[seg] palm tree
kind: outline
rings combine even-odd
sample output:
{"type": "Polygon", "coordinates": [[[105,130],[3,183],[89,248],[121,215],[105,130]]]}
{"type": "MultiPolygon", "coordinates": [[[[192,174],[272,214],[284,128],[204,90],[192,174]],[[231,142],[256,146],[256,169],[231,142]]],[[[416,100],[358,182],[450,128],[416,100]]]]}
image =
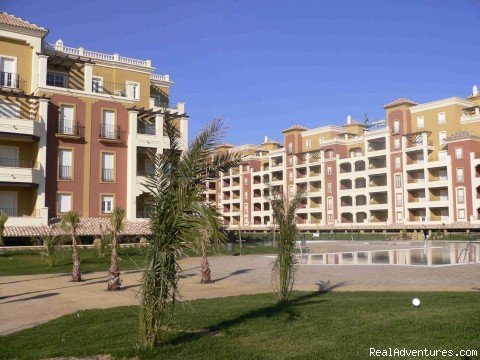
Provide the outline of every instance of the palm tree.
{"type": "Polygon", "coordinates": [[[124,210],[120,208],[115,208],[111,215],[110,219],[112,230],[112,242],[111,263],[109,271],[109,276],[107,288],[108,291],[115,291],[120,289],[121,285],[118,258],[118,253],[119,243],[122,235],[120,235],[124,228],[124,210]]]}
{"type": "Polygon", "coordinates": [[[295,242],[298,236],[298,230],[296,224],[296,211],[300,202],[303,198],[303,193],[299,192],[290,200],[281,193],[270,188],[270,201],[273,212],[273,218],[277,226],[279,234],[276,244],[278,253],[272,269],[272,285],[279,301],[287,301],[294,284],[294,277],[296,260],[294,252],[295,246],[295,242]]]}
{"type": "Polygon", "coordinates": [[[201,266],[201,275],[202,273],[201,283],[212,283],[211,272],[207,256],[207,247],[209,243],[210,235],[209,229],[206,228],[200,231],[199,242],[199,249],[202,257],[201,266]]]}
{"type": "Polygon", "coordinates": [[[72,257],[73,261],[72,280],[74,282],[80,282],[81,280],[80,260],[78,254],[77,244],[78,244],[77,230],[80,219],[79,215],[72,211],[69,211],[63,218],[61,224],[62,228],[70,234],[72,242],[72,257]]]}
{"type": "Polygon", "coordinates": [[[0,246],[4,246],[4,242],[3,238],[5,227],[5,225],[8,219],[8,215],[6,213],[2,212],[0,212],[0,246]]]}
{"type": "Polygon", "coordinates": [[[142,346],[152,348],[161,343],[169,321],[173,318],[175,304],[178,296],[179,266],[176,259],[188,248],[194,248],[204,228],[208,229],[214,242],[223,238],[218,213],[213,206],[204,202],[204,193],[206,189],[206,180],[219,177],[220,173],[240,164],[241,160],[240,155],[227,152],[216,153],[215,150],[223,133],[221,121],[217,120],[213,121],[197,136],[186,150],[180,151],[178,130],[174,125],[175,116],[166,111],[164,115],[165,132],[169,139],[170,148],[161,154],[150,155],[155,172],[148,174],[144,184],[152,196],[150,225],[152,233],[151,246],[142,280],[140,316],[140,333],[142,346]]]}

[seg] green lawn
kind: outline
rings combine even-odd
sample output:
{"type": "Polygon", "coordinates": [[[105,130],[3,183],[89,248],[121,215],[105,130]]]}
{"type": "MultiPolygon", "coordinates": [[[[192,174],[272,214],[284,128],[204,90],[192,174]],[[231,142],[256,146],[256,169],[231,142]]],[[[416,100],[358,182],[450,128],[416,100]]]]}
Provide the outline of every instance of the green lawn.
{"type": "Polygon", "coordinates": [[[272,294],[266,294],[192,301],[188,306],[178,306],[174,322],[164,346],[154,353],[137,353],[136,349],[138,329],[137,307],[123,307],[104,310],[92,310],[71,314],[42,325],[0,338],[1,358],[35,359],[62,356],[90,356],[98,354],[110,354],[120,358],[138,355],[140,359],[363,359],[369,358],[369,348],[446,349],[475,349],[480,352],[480,302],[479,293],[439,293],[331,292],[326,294],[310,293],[295,293],[290,303],[277,305],[272,294]],[[412,308],[411,299],[415,296],[421,297],[422,307],[412,308]]]}
{"type": "MultiPolygon", "coordinates": [[[[61,257],[54,267],[49,267],[41,256],[39,251],[0,251],[0,276],[54,273],[66,273],[71,272],[72,266],[71,249],[63,249],[61,257]]],[[[82,272],[108,271],[110,263],[110,253],[108,250],[104,257],[100,258],[96,249],[88,248],[80,248],[79,253],[81,260],[81,266],[82,272]]],[[[121,248],[119,252],[120,258],[120,266],[121,270],[127,270],[140,268],[144,266],[148,249],[136,247],[130,248],[121,248]]],[[[275,252],[275,248],[267,244],[247,245],[244,244],[242,248],[242,255],[255,254],[267,254],[275,252]]],[[[219,250],[211,251],[211,255],[218,253],[222,254],[226,253],[225,247],[220,247],[219,250]]],[[[235,244],[233,254],[238,255],[240,251],[238,244],[235,244]]],[[[187,256],[198,256],[195,252],[189,251],[187,256]]]]}

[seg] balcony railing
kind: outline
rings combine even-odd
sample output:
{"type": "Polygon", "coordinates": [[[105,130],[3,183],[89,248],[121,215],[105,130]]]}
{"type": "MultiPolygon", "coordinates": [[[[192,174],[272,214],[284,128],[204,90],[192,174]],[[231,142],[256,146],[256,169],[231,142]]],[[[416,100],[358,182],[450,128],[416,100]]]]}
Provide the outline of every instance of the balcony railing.
{"type": "Polygon", "coordinates": [[[99,138],[103,140],[117,141],[121,142],[124,139],[125,131],[121,129],[121,127],[117,125],[118,126],[112,125],[106,125],[102,124],[101,123],[100,128],[99,138]]]}
{"type": "Polygon", "coordinates": [[[139,134],[152,135],[156,135],[156,128],[154,123],[148,123],[140,121],[138,122],[137,123],[137,133],[139,134]]]}
{"type": "Polygon", "coordinates": [[[0,206],[0,214],[5,214],[9,216],[10,217],[40,217],[41,213],[40,210],[36,209],[20,208],[8,208],[0,206]]]}
{"type": "Polygon", "coordinates": [[[17,89],[25,91],[26,89],[26,81],[20,78],[19,74],[11,73],[2,71],[1,73],[0,71],[0,87],[6,87],[14,89],[17,89]]]}
{"type": "Polygon", "coordinates": [[[26,168],[37,169],[39,165],[38,166],[38,162],[31,160],[20,159],[0,158],[0,167],[7,167],[26,168]]]}
{"type": "Polygon", "coordinates": [[[126,84],[125,84],[103,81],[99,82],[92,82],[92,92],[123,97],[127,96],[126,84]]]}
{"type": "Polygon", "coordinates": [[[70,166],[59,165],[58,174],[60,180],[71,180],[72,178],[72,167],[70,166]]]}
{"type": "Polygon", "coordinates": [[[67,123],[60,121],[58,126],[57,133],[57,134],[62,135],[74,137],[83,137],[85,127],[78,122],[74,124],[67,123]]]}
{"type": "Polygon", "coordinates": [[[114,180],[114,169],[112,169],[102,168],[102,181],[105,182],[113,182],[114,180]]]}

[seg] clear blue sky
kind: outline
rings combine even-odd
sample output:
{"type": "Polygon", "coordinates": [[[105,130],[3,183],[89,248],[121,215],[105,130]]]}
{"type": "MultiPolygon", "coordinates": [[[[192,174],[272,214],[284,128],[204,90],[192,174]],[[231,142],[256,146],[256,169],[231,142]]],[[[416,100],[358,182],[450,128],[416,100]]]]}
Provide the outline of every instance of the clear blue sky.
{"type": "Polygon", "coordinates": [[[0,8],[50,29],[48,40],[53,42],[60,38],[69,46],[81,46],[93,50],[152,60],[159,73],[169,73],[175,83],[172,90],[172,98],[185,102],[191,119],[191,134],[195,133],[210,119],[221,116],[229,129],[226,140],[236,144],[262,142],[264,134],[281,140],[281,130],[295,123],[313,127],[329,124],[343,124],[348,114],[361,121],[367,112],[371,119],[385,118],[382,105],[398,97],[405,97],[421,102],[453,96],[468,96],[474,83],[480,85],[480,47],[478,43],[480,27],[480,0],[352,1],[337,0],[333,1],[116,1],[87,0],[71,1],[3,0],[0,8]]]}

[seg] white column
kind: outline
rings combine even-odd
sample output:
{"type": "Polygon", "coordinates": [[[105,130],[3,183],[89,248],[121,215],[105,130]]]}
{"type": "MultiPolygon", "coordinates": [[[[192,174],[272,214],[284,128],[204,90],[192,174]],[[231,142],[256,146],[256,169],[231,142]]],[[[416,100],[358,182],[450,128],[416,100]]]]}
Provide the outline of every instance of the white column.
{"type": "Polygon", "coordinates": [[[46,208],[45,199],[45,188],[46,168],[47,146],[47,127],[48,105],[48,99],[39,99],[39,112],[38,116],[40,125],[40,137],[38,145],[37,161],[40,165],[40,170],[39,185],[37,191],[37,197],[35,207],[40,213],[41,219],[43,225],[48,225],[48,208],[46,208]]]}
{"type": "Polygon", "coordinates": [[[39,54],[38,57],[39,58],[38,65],[39,66],[38,73],[39,78],[38,81],[38,86],[40,87],[44,87],[46,86],[47,74],[47,64],[48,56],[43,54],[39,54]]]}
{"type": "Polygon", "coordinates": [[[90,63],[85,63],[84,66],[84,91],[88,92],[92,92],[92,81],[93,69],[93,65],[90,63]]]}
{"type": "Polygon", "coordinates": [[[156,153],[159,154],[163,153],[163,148],[165,147],[164,140],[163,128],[164,126],[164,115],[160,114],[156,114],[155,117],[155,128],[156,134],[158,141],[159,146],[156,150],[156,153]]]}
{"type": "Polygon", "coordinates": [[[181,143],[181,148],[182,150],[186,150],[188,147],[188,119],[187,117],[184,117],[180,118],[180,123],[181,143]]]}
{"type": "Polygon", "coordinates": [[[136,198],[137,176],[137,146],[136,142],[137,138],[137,121],[138,111],[129,111],[128,122],[129,120],[129,130],[127,146],[127,194],[126,213],[126,217],[128,220],[132,220],[136,219],[136,198]]]}

